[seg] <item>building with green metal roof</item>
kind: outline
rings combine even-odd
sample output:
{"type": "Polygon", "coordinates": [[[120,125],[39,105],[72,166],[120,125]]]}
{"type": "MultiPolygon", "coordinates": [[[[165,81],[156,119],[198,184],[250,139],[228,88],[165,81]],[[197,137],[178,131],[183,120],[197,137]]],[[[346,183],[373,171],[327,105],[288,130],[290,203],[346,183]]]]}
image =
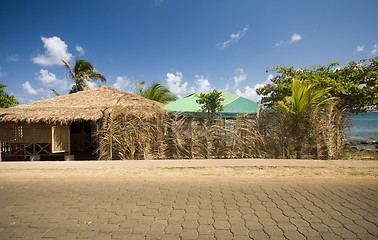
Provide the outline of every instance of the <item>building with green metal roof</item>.
{"type": "MultiPolygon", "coordinates": [[[[235,118],[239,115],[245,114],[256,115],[259,109],[259,104],[255,102],[240,96],[234,93],[230,92],[222,92],[222,98],[224,98],[224,101],[222,101],[224,108],[220,113],[222,118],[235,118]]],[[[164,109],[171,112],[177,112],[184,116],[193,117],[206,117],[209,115],[205,112],[202,112],[201,105],[196,102],[199,100],[200,91],[199,93],[192,94],[186,97],[182,98],[163,106],[163,110],[164,109]]],[[[217,112],[216,116],[219,116],[217,112]]]]}

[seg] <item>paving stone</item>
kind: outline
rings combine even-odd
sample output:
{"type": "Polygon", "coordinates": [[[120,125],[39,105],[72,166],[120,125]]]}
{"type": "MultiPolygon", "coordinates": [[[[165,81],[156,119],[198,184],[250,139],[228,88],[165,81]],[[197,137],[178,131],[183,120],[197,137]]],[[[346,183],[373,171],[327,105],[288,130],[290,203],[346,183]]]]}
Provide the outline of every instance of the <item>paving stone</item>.
{"type": "Polygon", "coordinates": [[[189,220],[185,220],[182,224],[182,228],[185,229],[197,229],[199,225],[200,224],[196,221],[189,220]]]}
{"type": "Polygon", "coordinates": [[[251,239],[258,240],[262,240],[269,239],[269,235],[268,235],[262,230],[251,230],[253,231],[249,231],[249,235],[251,239]]]}
{"type": "Polygon", "coordinates": [[[165,233],[162,237],[161,239],[168,240],[180,240],[180,236],[179,234],[169,233],[165,233]]]}
{"type": "Polygon", "coordinates": [[[206,224],[205,225],[209,224],[213,224],[214,223],[214,219],[211,217],[199,217],[198,220],[197,220],[200,225],[206,224]]]}
{"type": "Polygon", "coordinates": [[[181,239],[196,239],[198,237],[198,233],[196,229],[183,229],[181,233],[180,234],[181,239]]]}
{"type": "Polygon", "coordinates": [[[200,236],[201,235],[214,235],[215,231],[215,229],[213,225],[205,224],[201,225],[200,225],[197,230],[200,236]]]}
{"type": "Polygon", "coordinates": [[[249,230],[243,225],[241,224],[237,224],[239,225],[231,225],[231,228],[230,229],[234,236],[248,236],[249,234],[249,230]]]}
{"type": "Polygon", "coordinates": [[[233,239],[233,234],[229,231],[231,230],[216,230],[215,235],[216,239],[219,240],[224,240],[233,239]]]}
{"type": "Polygon", "coordinates": [[[378,219],[375,215],[377,208],[378,190],[375,183],[347,183],[331,182],[318,184],[291,182],[166,182],[142,182],[130,180],[120,181],[88,181],[82,180],[44,181],[40,180],[30,181],[1,181],[0,184],[7,187],[1,189],[0,200],[0,239],[50,239],[205,239],[290,239],[375,239],[378,235],[378,219]]]}
{"type": "Polygon", "coordinates": [[[216,230],[227,229],[231,228],[230,227],[230,223],[228,221],[224,220],[223,221],[219,220],[221,221],[215,221],[213,225],[216,230]]]}
{"type": "Polygon", "coordinates": [[[132,234],[141,234],[145,235],[145,234],[150,228],[150,226],[146,224],[137,224],[137,226],[136,224],[132,230],[132,234]]]}
{"type": "Polygon", "coordinates": [[[302,240],[306,240],[306,237],[305,237],[297,231],[284,231],[284,236],[288,239],[302,240]]]}
{"type": "Polygon", "coordinates": [[[179,234],[182,230],[182,226],[179,224],[168,224],[164,231],[166,233],[171,233],[175,234],[175,233],[179,234]]]}

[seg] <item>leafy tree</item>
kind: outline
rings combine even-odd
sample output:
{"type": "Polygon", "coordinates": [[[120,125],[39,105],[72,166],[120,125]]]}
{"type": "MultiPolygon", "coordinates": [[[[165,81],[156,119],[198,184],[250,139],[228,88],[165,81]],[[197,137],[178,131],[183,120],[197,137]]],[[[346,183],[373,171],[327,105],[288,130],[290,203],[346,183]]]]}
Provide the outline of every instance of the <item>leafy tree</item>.
{"type": "Polygon", "coordinates": [[[100,82],[105,84],[106,80],[105,76],[97,72],[94,68],[92,64],[88,61],[84,59],[78,59],[80,60],[76,60],[73,71],[67,62],[63,60],[62,61],[66,67],[69,71],[69,76],[76,81],[69,93],[74,93],[80,91],[86,90],[89,88],[87,84],[87,81],[91,81],[96,80],[100,81],[100,82]]]}
{"type": "Polygon", "coordinates": [[[148,99],[163,103],[165,104],[169,102],[174,101],[177,99],[174,95],[164,84],[160,83],[155,83],[151,84],[150,83],[148,87],[145,87],[144,83],[146,82],[142,81],[140,82],[136,82],[134,92],[138,95],[148,99]]]}
{"type": "Polygon", "coordinates": [[[332,88],[330,87],[324,89],[320,88],[316,85],[307,83],[308,82],[293,79],[291,89],[291,96],[287,96],[283,101],[277,101],[277,108],[282,110],[286,115],[290,121],[289,125],[291,126],[290,129],[292,129],[293,133],[297,140],[296,147],[297,154],[297,158],[301,158],[301,151],[302,145],[308,133],[314,118],[318,116],[319,111],[329,108],[337,99],[336,97],[326,97],[332,88]]]}
{"type": "Polygon", "coordinates": [[[4,90],[7,86],[3,84],[0,84],[0,108],[8,108],[13,106],[19,104],[19,103],[13,95],[10,95],[5,92],[4,91],[4,90]]]}
{"type": "Polygon", "coordinates": [[[199,104],[201,104],[202,112],[207,112],[210,117],[211,115],[211,118],[214,118],[217,111],[222,111],[224,107],[221,102],[225,100],[222,97],[222,91],[217,92],[214,88],[213,92],[205,93],[201,93],[197,96],[199,99],[195,101],[199,104]]]}
{"type": "Polygon", "coordinates": [[[272,84],[267,84],[263,87],[258,89],[257,93],[262,96],[262,103],[270,107],[279,101],[281,101],[286,97],[291,95],[292,91],[291,87],[293,79],[297,79],[315,85],[320,88],[325,88],[332,87],[329,91],[329,95],[339,98],[338,105],[339,109],[347,107],[351,113],[357,113],[364,112],[370,110],[378,110],[378,56],[372,59],[368,58],[362,60],[357,63],[352,61],[346,66],[337,69],[338,63],[333,61],[331,64],[323,66],[318,65],[311,68],[294,69],[293,67],[289,67],[277,66],[266,71],[273,71],[278,74],[271,79],[272,84]]]}

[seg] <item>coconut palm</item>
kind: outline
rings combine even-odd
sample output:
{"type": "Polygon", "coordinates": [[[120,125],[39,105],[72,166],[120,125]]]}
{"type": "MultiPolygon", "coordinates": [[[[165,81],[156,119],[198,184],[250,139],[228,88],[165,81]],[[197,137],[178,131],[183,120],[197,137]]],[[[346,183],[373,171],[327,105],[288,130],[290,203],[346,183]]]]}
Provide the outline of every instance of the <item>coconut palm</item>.
{"type": "Polygon", "coordinates": [[[88,61],[84,59],[78,59],[80,60],[76,60],[73,71],[67,62],[63,60],[62,61],[66,67],[69,71],[69,76],[76,81],[69,93],[74,93],[76,92],[85,90],[89,88],[87,84],[87,81],[91,81],[96,80],[100,81],[100,82],[105,84],[106,80],[105,76],[97,72],[94,68],[92,64],[88,61]]]}
{"type": "Polygon", "coordinates": [[[145,82],[143,81],[137,81],[135,84],[135,88],[134,90],[136,94],[145,98],[159,102],[166,104],[166,103],[177,100],[176,99],[176,98],[172,92],[163,84],[161,83],[157,83],[149,84],[148,87],[145,87],[145,82]]]}
{"type": "Polygon", "coordinates": [[[297,124],[301,124],[311,113],[327,108],[338,98],[334,97],[329,98],[325,97],[332,88],[331,87],[320,89],[315,85],[293,79],[292,86],[292,95],[285,98],[285,101],[278,101],[277,103],[279,108],[283,109],[288,113],[292,114],[294,122],[297,124]]]}
{"type": "Polygon", "coordinates": [[[328,93],[331,89],[331,87],[322,89],[319,89],[316,85],[310,84],[293,79],[292,84],[292,95],[287,97],[286,97],[284,101],[278,101],[277,104],[278,109],[283,110],[284,114],[290,119],[290,124],[293,134],[296,138],[297,142],[296,144],[297,158],[301,158],[301,153],[302,145],[308,134],[311,127],[312,119],[317,116],[320,111],[328,108],[338,99],[335,97],[327,97],[328,93]]]}

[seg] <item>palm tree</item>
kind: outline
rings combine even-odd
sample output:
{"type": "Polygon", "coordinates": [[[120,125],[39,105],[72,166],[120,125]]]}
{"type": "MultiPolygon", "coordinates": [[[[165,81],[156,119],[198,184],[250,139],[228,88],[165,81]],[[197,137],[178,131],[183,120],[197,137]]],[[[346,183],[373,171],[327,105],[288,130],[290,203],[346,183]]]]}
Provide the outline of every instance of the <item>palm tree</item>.
{"type": "Polygon", "coordinates": [[[292,84],[292,95],[287,97],[286,97],[284,101],[278,101],[277,104],[278,109],[282,110],[290,119],[290,123],[293,133],[297,140],[295,147],[297,152],[297,158],[301,158],[301,153],[302,145],[308,134],[310,129],[311,125],[312,118],[317,116],[320,111],[328,108],[338,99],[335,97],[331,97],[327,98],[327,94],[332,88],[319,89],[316,85],[310,84],[293,79],[292,84]]]}
{"type": "Polygon", "coordinates": [[[75,84],[72,88],[69,93],[74,93],[76,92],[85,90],[89,88],[87,84],[87,81],[97,80],[105,84],[106,80],[105,76],[97,72],[89,61],[82,59],[76,60],[74,67],[74,70],[72,70],[68,63],[62,59],[62,61],[66,67],[69,71],[69,76],[73,79],[75,80],[75,84]]]}
{"type": "Polygon", "coordinates": [[[134,90],[136,94],[145,98],[159,102],[166,104],[166,103],[177,100],[176,99],[174,95],[164,84],[160,83],[155,83],[151,84],[150,83],[148,87],[145,87],[144,83],[146,83],[143,81],[139,82],[138,80],[135,84],[135,88],[134,90]]]}

